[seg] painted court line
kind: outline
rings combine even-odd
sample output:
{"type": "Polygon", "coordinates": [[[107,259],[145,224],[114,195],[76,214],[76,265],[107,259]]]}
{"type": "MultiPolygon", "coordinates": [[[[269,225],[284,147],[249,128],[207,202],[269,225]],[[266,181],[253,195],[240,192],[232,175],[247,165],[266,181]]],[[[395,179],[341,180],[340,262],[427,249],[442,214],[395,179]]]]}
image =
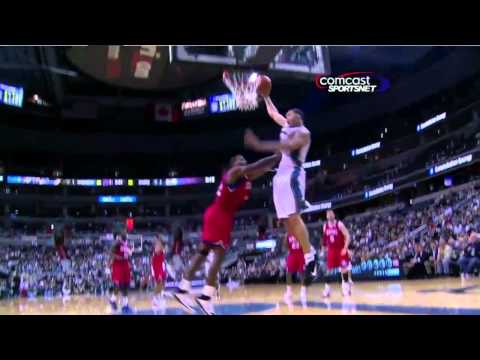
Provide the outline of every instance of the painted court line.
{"type": "MultiPolygon", "coordinates": [[[[409,306],[391,305],[358,304],[352,303],[347,305],[340,303],[334,302],[329,304],[330,308],[342,310],[348,309],[349,310],[355,309],[357,311],[368,311],[400,314],[421,315],[480,315],[480,309],[474,308],[458,308],[436,307],[409,306]]],[[[320,302],[307,302],[307,306],[327,309],[327,304],[320,302]]],[[[299,302],[294,304],[300,306],[299,302]]]]}

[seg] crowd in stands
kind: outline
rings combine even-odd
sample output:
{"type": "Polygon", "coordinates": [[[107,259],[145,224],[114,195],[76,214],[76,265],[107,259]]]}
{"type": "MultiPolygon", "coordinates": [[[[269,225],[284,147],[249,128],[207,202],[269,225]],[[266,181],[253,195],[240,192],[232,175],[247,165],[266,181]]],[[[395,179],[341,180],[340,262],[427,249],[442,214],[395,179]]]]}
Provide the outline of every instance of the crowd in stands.
{"type": "MultiPolygon", "coordinates": [[[[368,214],[359,214],[342,219],[350,232],[352,240],[350,247],[354,264],[377,258],[387,258],[399,261],[406,277],[418,277],[461,274],[465,278],[480,270],[480,239],[475,234],[480,228],[480,185],[470,185],[459,191],[451,191],[420,204],[387,211],[378,210],[368,214]]],[[[69,261],[61,261],[54,247],[45,245],[0,246],[0,272],[3,276],[0,287],[3,296],[41,296],[50,297],[73,294],[88,294],[105,295],[111,287],[109,262],[111,243],[96,239],[68,244],[69,261]]],[[[262,227],[253,237],[233,237],[231,252],[237,254],[240,259],[230,267],[222,270],[222,281],[239,280],[243,282],[267,281],[282,282],[285,274],[285,251],[282,247],[281,237],[284,232],[279,228],[267,229],[262,227]],[[260,235],[264,238],[277,238],[277,247],[258,256],[250,256],[241,243],[257,239],[260,235]]],[[[169,268],[169,280],[180,280],[184,268],[195,251],[198,243],[198,232],[195,238],[185,231],[181,248],[174,250],[173,237],[164,236],[167,241],[166,251],[169,268]]],[[[147,289],[151,286],[150,275],[150,259],[152,248],[150,241],[144,241],[132,257],[132,288],[147,289]]],[[[239,229],[252,228],[263,218],[247,216],[237,221],[239,229]]],[[[320,273],[325,273],[325,249],[319,248],[320,273]]],[[[318,226],[311,230],[312,241],[318,244],[322,235],[318,226]]],[[[318,225],[316,218],[307,213],[306,220],[318,225]]],[[[194,225],[192,229],[198,230],[194,225]]]]}
{"type": "MultiPolygon", "coordinates": [[[[461,274],[462,278],[467,278],[480,270],[480,237],[474,234],[480,230],[480,185],[473,185],[463,190],[439,196],[433,202],[417,206],[386,212],[377,212],[364,216],[352,216],[343,220],[351,235],[352,263],[357,264],[372,259],[386,259],[397,260],[407,278],[413,278],[435,276],[448,276],[461,274]]],[[[257,258],[247,266],[246,281],[279,281],[284,275],[284,253],[277,247],[274,251],[257,258]]],[[[325,274],[325,248],[319,248],[320,271],[325,274]]],[[[321,231],[311,231],[313,238],[321,236],[321,231]]],[[[236,269],[232,269],[233,276],[237,275],[236,269]]]]}
{"type": "Polygon", "coordinates": [[[473,147],[477,146],[477,139],[474,138],[470,139],[465,139],[452,138],[448,142],[439,144],[439,145],[435,150],[430,152],[429,157],[426,163],[427,168],[434,165],[442,162],[456,155],[460,154],[473,147]]]}
{"type": "MultiPolygon", "coordinates": [[[[377,154],[365,154],[363,158],[356,160],[344,160],[336,162],[336,165],[343,164],[343,168],[335,170],[326,165],[311,174],[309,186],[316,197],[321,195],[322,199],[340,200],[355,193],[369,190],[392,182],[398,178],[418,170],[422,170],[443,162],[455,156],[459,155],[480,145],[480,136],[473,132],[469,135],[461,134],[453,135],[430,145],[423,149],[408,156],[407,152],[391,154],[400,156],[398,163],[388,166],[381,165],[382,159],[388,159],[384,149],[377,154]]],[[[414,150],[415,146],[404,149],[410,151],[414,150]]]]}

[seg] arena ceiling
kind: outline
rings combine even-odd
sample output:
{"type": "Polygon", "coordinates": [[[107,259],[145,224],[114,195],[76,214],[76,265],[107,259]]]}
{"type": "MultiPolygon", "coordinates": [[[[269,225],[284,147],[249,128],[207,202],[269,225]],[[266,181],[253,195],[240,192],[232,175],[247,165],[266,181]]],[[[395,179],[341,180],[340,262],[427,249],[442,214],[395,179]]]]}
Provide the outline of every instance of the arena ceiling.
{"type": "MultiPolygon", "coordinates": [[[[265,118],[264,109],[251,113],[230,112],[212,119],[205,118],[173,125],[144,120],[142,106],[149,102],[166,101],[177,102],[211,94],[228,91],[220,80],[224,65],[167,62],[168,47],[157,47],[158,66],[152,68],[152,77],[143,81],[136,79],[133,84],[121,76],[115,80],[106,78],[106,71],[119,71],[115,67],[107,69],[109,46],[67,47],[0,47],[0,82],[26,89],[23,109],[0,105],[0,134],[5,140],[0,142],[0,147],[21,149],[23,145],[51,151],[61,149],[64,143],[69,152],[94,152],[104,147],[105,141],[120,143],[113,135],[122,132],[122,143],[128,143],[131,149],[136,148],[137,152],[152,153],[176,146],[184,139],[173,135],[188,133],[188,141],[191,148],[196,146],[190,142],[200,137],[212,148],[221,140],[226,143],[218,146],[226,146],[233,143],[229,135],[238,137],[246,126],[272,125],[267,121],[259,122],[259,118],[265,118]],[[78,134],[72,140],[66,136],[53,145],[54,134],[64,134],[65,132],[78,134]],[[98,148],[93,137],[84,138],[88,133],[105,134],[99,137],[98,148]]],[[[359,120],[373,112],[386,113],[402,106],[403,97],[411,103],[419,96],[426,96],[441,88],[452,87],[460,75],[464,78],[478,72],[480,49],[472,47],[387,46],[330,46],[328,50],[330,71],[333,75],[351,71],[372,71],[380,73],[391,81],[392,90],[378,98],[363,95],[331,96],[316,89],[312,76],[296,76],[272,74],[274,89],[272,95],[280,109],[295,106],[304,109],[308,116],[320,120],[310,128],[319,132],[334,126],[348,126],[349,121],[359,120]]],[[[124,57],[131,59],[140,47],[126,47],[124,57]]],[[[123,66],[132,73],[131,63],[126,62],[123,66]]],[[[263,57],[273,56],[266,48],[263,57]]],[[[123,148],[116,145],[108,149],[123,148]]]]}
{"type": "MultiPolygon", "coordinates": [[[[135,69],[129,69],[138,47],[133,46],[121,47],[120,57],[125,60],[119,65],[109,60],[109,46],[68,47],[21,47],[0,47],[0,76],[3,81],[26,88],[27,95],[38,94],[52,105],[62,107],[69,97],[85,97],[101,101],[102,97],[113,97],[117,99],[117,104],[143,98],[182,98],[194,96],[200,93],[225,89],[221,81],[221,74],[225,67],[218,64],[209,64],[178,62],[169,62],[169,46],[157,46],[150,72],[146,78],[135,78],[135,69]],[[111,75],[116,71],[121,71],[123,75],[116,77],[111,75]],[[128,68],[115,70],[115,66],[128,68]]],[[[340,73],[348,71],[376,71],[392,78],[417,71],[434,63],[459,48],[419,46],[412,47],[394,46],[333,46],[328,48],[331,73],[340,73]]],[[[300,79],[294,76],[285,76],[278,80],[276,96],[290,98],[294,101],[298,101],[296,94],[304,95],[304,91],[313,90],[313,77],[300,79]],[[293,86],[301,91],[291,91],[293,86]]]]}

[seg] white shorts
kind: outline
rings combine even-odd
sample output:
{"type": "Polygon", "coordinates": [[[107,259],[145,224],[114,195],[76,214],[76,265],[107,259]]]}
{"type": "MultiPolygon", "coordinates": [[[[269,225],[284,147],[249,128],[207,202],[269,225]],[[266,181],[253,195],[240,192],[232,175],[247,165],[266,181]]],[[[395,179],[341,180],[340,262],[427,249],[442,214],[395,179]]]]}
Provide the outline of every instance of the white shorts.
{"type": "Polygon", "coordinates": [[[295,168],[290,171],[278,172],[273,179],[273,199],[278,219],[284,219],[293,214],[299,214],[308,207],[305,202],[305,192],[306,176],[304,168],[295,168]]]}

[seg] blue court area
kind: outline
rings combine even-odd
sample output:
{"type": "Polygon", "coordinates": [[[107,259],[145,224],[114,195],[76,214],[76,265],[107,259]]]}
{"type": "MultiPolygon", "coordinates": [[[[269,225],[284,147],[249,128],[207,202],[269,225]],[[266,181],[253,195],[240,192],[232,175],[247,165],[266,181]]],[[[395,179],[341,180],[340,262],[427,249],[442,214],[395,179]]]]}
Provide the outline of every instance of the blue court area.
{"type": "MultiPolygon", "coordinates": [[[[352,314],[356,312],[370,312],[390,314],[422,315],[480,315],[480,309],[476,308],[459,308],[439,307],[417,306],[388,305],[368,304],[359,304],[351,303],[347,304],[343,303],[335,302],[327,304],[326,302],[307,302],[307,307],[326,309],[334,309],[346,311],[352,314]]],[[[297,307],[302,305],[300,303],[296,303],[297,307]]]]}
{"type": "MultiPolygon", "coordinates": [[[[252,313],[261,312],[273,309],[276,305],[275,304],[261,303],[248,303],[244,304],[219,304],[215,306],[215,310],[217,315],[246,315],[252,313]]],[[[179,308],[172,307],[168,307],[163,310],[145,309],[141,309],[130,315],[186,315],[186,312],[179,308]]],[[[194,315],[201,315],[200,309],[196,308],[197,313],[194,315]]]]}

